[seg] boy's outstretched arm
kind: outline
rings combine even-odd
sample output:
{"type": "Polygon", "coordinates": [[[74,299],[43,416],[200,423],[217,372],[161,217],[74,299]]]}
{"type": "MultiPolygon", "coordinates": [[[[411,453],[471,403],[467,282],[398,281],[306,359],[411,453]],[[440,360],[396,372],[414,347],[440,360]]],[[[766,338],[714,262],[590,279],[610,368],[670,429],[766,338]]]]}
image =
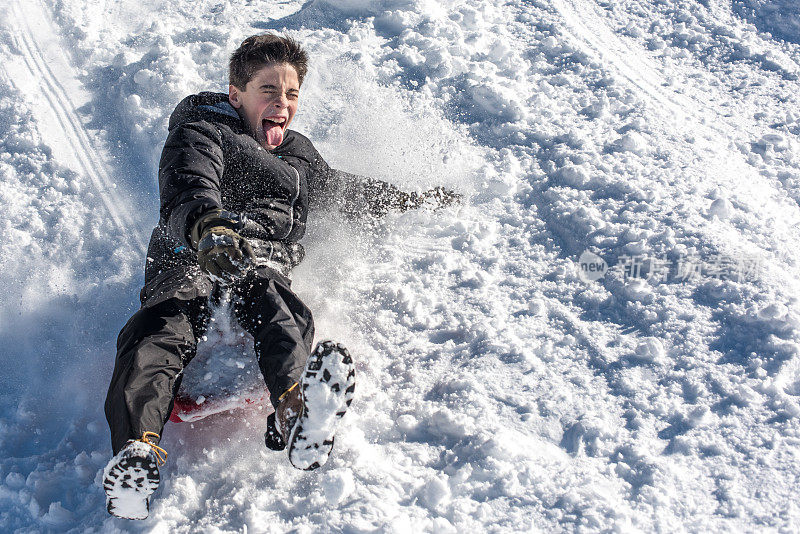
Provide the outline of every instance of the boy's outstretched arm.
{"type": "Polygon", "coordinates": [[[341,211],[351,216],[384,216],[390,211],[402,212],[427,205],[435,209],[456,203],[461,200],[461,196],[440,186],[420,193],[414,192],[406,192],[393,185],[383,181],[372,178],[360,176],[332,169],[331,172],[338,175],[334,179],[340,183],[338,203],[341,211]]]}
{"type": "Polygon", "coordinates": [[[326,168],[325,187],[319,191],[319,205],[333,205],[346,215],[356,218],[369,217],[381,217],[392,211],[402,212],[426,206],[436,209],[461,202],[462,195],[441,186],[420,193],[414,192],[406,192],[391,184],[377,179],[361,176],[333,169],[326,168]]]}

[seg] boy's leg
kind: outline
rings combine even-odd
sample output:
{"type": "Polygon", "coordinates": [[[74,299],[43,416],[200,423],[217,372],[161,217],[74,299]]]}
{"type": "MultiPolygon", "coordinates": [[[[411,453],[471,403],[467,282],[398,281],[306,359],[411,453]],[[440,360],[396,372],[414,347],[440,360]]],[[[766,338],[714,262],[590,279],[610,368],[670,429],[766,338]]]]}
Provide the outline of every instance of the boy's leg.
{"type": "Polygon", "coordinates": [[[206,298],[183,301],[174,298],[152,306],[144,306],[134,314],[119,334],[117,345],[117,357],[105,405],[105,413],[110,427],[114,454],[120,451],[129,439],[140,439],[145,432],[154,432],[160,436],[164,425],[170,416],[182,369],[195,355],[198,338],[202,333],[208,318],[206,298]]]}
{"type": "Polygon", "coordinates": [[[314,330],[312,313],[290,288],[290,280],[273,271],[259,268],[257,272],[238,284],[235,288],[234,310],[238,321],[255,339],[254,346],[260,368],[270,393],[271,403],[276,407],[279,396],[299,380],[312,348],[314,330]]]}

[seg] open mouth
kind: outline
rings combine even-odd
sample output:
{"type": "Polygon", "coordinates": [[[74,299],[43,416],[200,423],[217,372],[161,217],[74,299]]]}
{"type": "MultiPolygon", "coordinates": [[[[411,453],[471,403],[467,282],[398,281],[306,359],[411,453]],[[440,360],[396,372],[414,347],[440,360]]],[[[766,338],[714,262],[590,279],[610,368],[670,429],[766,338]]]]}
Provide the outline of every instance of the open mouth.
{"type": "Polygon", "coordinates": [[[287,117],[275,116],[262,118],[262,129],[266,138],[267,144],[272,147],[276,147],[281,144],[283,140],[284,130],[287,121],[287,117]]]}
{"type": "Polygon", "coordinates": [[[280,126],[282,129],[286,122],[286,117],[271,117],[262,119],[262,126],[266,128],[274,126],[280,126]]]}

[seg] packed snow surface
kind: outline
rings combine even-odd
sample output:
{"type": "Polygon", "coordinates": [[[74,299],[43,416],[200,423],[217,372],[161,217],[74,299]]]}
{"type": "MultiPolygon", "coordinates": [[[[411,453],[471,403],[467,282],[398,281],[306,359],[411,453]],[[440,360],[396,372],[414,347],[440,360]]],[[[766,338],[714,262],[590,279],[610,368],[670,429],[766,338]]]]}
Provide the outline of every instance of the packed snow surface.
{"type": "Polygon", "coordinates": [[[800,13],[794,0],[372,0],[196,0],[190,1],[11,0],[0,7],[0,272],[4,273],[0,309],[0,523],[4,531],[304,532],[799,531],[800,457],[800,13]],[[157,216],[156,166],[170,112],[182,97],[201,90],[226,90],[226,59],[244,37],[265,30],[286,31],[306,45],[313,59],[293,128],[309,136],[332,166],[420,191],[442,184],[466,195],[461,207],[391,214],[373,225],[344,220],[334,213],[317,213],[310,219],[306,260],[294,273],[294,288],[315,313],[318,336],[343,342],[355,357],[359,384],[355,400],[342,420],[333,455],[320,471],[300,472],[262,442],[269,407],[250,407],[190,423],[168,424],[161,444],[170,454],[147,521],[136,523],[108,517],[99,480],[111,453],[102,405],[113,364],[116,334],[137,307],[145,244],[157,216]]]}

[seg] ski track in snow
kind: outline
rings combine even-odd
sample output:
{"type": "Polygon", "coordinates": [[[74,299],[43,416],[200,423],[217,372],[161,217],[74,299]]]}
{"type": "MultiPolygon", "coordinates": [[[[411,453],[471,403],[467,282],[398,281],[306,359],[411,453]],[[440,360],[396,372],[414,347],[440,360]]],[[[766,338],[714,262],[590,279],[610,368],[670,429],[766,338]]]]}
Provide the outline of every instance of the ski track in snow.
{"type": "Polygon", "coordinates": [[[56,118],[57,125],[47,124],[45,133],[56,140],[50,144],[65,159],[62,163],[89,177],[102,201],[104,207],[118,228],[120,235],[129,237],[142,255],[146,252],[146,245],[142,238],[145,234],[126,207],[127,203],[114,191],[115,185],[111,178],[104,158],[95,148],[71,98],[71,93],[65,87],[65,78],[71,82],[71,88],[79,84],[58,40],[58,32],[46,13],[40,0],[34,0],[23,2],[14,0],[10,9],[13,19],[12,26],[19,30],[13,34],[30,79],[37,80],[36,92],[47,104],[49,113],[37,108],[36,112],[56,118]],[[64,146],[69,147],[65,153],[64,146]]]}
{"type": "Polygon", "coordinates": [[[694,100],[678,93],[665,91],[661,86],[664,75],[653,68],[652,64],[642,57],[642,53],[631,46],[624,45],[618,36],[609,29],[602,14],[598,13],[597,8],[593,3],[570,0],[553,0],[552,4],[564,18],[571,39],[582,45],[605,65],[616,68],[632,85],[639,89],[640,95],[649,97],[654,111],[677,124],[683,124],[688,118],[699,124],[699,106],[694,100]]]}
{"type": "MultiPolygon", "coordinates": [[[[47,81],[39,89],[58,119],[78,170],[90,177],[119,229],[131,222],[109,188],[108,174],[70,99],[59,98],[78,81],[63,54],[49,66],[47,31],[58,32],[99,85],[86,88],[96,108],[112,115],[92,117],[147,156],[161,148],[164,119],[186,92],[219,88],[227,55],[243,37],[258,30],[286,28],[311,49],[313,59],[295,128],[308,133],[332,166],[385,178],[409,190],[444,183],[466,192],[470,203],[459,208],[390,215],[369,230],[324,212],[308,228],[306,261],[296,270],[293,287],[315,313],[318,336],[346,343],[357,365],[357,393],[328,464],[316,473],[297,473],[283,456],[264,450],[262,436],[268,407],[255,407],[167,427],[162,445],[170,452],[148,521],[136,524],[107,518],[97,480],[110,452],[100,404],[118,325],[99,321],[107,342],[85,340],[86,365],[75,364],[85,387],[98,399],[66,408],[68,430],[47,419],[37,391],[19,386],[20,408],[1,413],[0,517],[11,530],[222,532],[502,532],[797,531],[796,483],[800,476],[800,257],[800,160],[793,157],[800,114],[792,110],[792,62],[800,50],[759,35],[718,3],[551,0],[501,1],[348,0],[139,3],[67,2],[14,4],[13,36],[28,75],[47,81]],[[616,272],[591,285],[580,281],[575,260],[584,247],[602,255],[752,250],[771,259],[764,272],[740,282],[703,277],[668,283],[637,283],[616,272]],[[718,15],[733,27],[723,32],[714,28],[718,15]],[[658,53],[645,49],[644,39],[659,41],[658,53]]],[[[232,340],[247,339],[220,314],[187,380],[256,378],[252,352],[232,340]]],[[[41,390],[63,388],[58,366],[51,376],[41,370],[41,390]]],[[[21,341],[35,346],[39,331],[20,331],[21,341]]],[[[104,315],[78,299],[75,310],[104,315]]]]}
{"type": "MultiPolygon", "coordinates": [[[[619,73],[633,86],[649,108],[651,117],[658,117],[674,129],[690,131],[695,135],[698,156],[703,158],[708,176],[720,183],[725,183],[744,198],[755,201],[749,207],[766,219],[776,213],[787,214],[779,223],[776,237],[782,238],[785,250],[800,237],[800,230],[794,222],[800,220],[800,206],[782,186],[779,180],[765,177],[755,172],[740,151],[719,150],[732,141],[754,139],[756,129],[747,119],[739,118],[737,123],[716,114],[695,97],[664,89],[661,81],[667,78],[664,72],[656,68],[656,62],[649,58],[642,47],[614,33],[595,3],[572,0],[553,0],[553,4],[566,21],[567,33],[571,39],[600,60],[603,66],[619,73]]],[[[788,268],[792,274],[785,277],[787,283],[800,290],[800,285],[795,283],[800,277],[800,264],[788,268]]],[[[772,272],[772,276],[783,276],[778,272],[772,272]]],[[[784,263],[780,269],[785,271],[787,267],[784,263]]]]}

